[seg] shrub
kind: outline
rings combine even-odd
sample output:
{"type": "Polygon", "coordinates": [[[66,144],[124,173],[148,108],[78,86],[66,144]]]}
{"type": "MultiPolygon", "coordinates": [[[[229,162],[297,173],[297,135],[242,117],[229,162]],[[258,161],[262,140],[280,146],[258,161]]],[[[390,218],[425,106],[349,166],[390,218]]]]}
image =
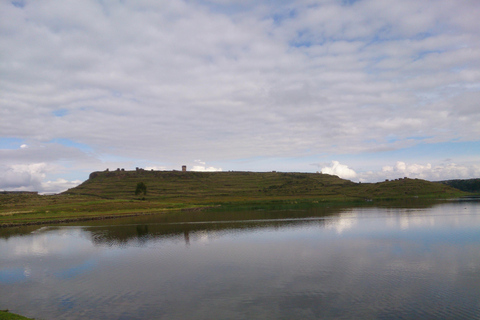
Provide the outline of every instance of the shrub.
{"type": "Polygon", "coordinates": [[[137,183],[137,184],[135,192],[135,195],[139,195],[143,193],[143,195],[146,195],[147,191],[147,187],[146,186],[143,182],[141,182],[137,183]]]}

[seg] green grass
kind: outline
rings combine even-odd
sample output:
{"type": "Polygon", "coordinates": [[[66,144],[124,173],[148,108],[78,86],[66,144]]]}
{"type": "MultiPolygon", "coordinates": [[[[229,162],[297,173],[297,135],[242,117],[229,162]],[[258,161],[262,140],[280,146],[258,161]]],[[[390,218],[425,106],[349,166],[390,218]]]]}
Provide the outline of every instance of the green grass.
{"type": "Polygon", "coordinates": [[[231,199],[254,198],[264,198],[306,195],[330,195],[334,189],[340,189],[342,185],[354,183],[334,176],[318,174],[280,173],[230,172],[180,172],[123,171],[119,172],[108,172],[96,173],[94,178],[89,180],[67,193],[72,194],[83,194],[94,195],[106,199],[132,199],[136,198],[134,191],[138,182],[144,182],[147,187],[147,199],[179,199],[183,202],[208,203],[227,198],[231,199]]]}
{"type": "Polygon", "coordinates": [[[0,310],[0,320],[28,320],[31,318],[27,318],[13,313],[8,312],[8,310],[0,310]]]}
{"type": "Polygon", "coordinates": [[[358,203],[366,200],[450,198],[466,194],[447,185],[415,179],[402,179],[377,183],[357,183],[326,174],[265,172],[190,172],[168,171],[141,171],[94,172],[88,180],[78,186],[58,195],[46,196],[31,194],[0,194],[0,225],[31,224],[55,221],[60,222],[75,219],[95,219],[105,217],[116,217],[135,214],[149,214],[175,210],[220,206],[226,208],[276,207],[294,205],[319,206],[323,203],[341,202],[346,203],[358,203]],[[135,189],[141,181],[147,186],[147,195],[135,196],[135,189]]]}

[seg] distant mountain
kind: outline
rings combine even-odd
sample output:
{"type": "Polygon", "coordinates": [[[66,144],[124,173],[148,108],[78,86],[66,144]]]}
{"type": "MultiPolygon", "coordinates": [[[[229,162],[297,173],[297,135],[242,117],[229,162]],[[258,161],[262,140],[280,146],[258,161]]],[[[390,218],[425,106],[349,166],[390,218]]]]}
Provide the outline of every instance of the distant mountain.
{"type": "Polygon", "coordinates": [[[460,179],[441,181],[439,182],[444,184],[460,190],[462,191],[474,193],[480,193],[480,178],[477,178],[473,179],[468,179],[464,180],[460,179]]]}

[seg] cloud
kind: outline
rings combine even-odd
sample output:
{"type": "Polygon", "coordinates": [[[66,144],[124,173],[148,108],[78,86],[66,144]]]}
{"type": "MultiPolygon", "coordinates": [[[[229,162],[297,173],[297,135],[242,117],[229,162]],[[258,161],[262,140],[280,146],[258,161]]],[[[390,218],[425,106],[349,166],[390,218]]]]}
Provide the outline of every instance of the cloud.
{"type": "Polygon", "coordinates": [[[163,166],[149,166],[145,167],[145,170],[147,170],[162,171],[167,170],[167,168],[163,166]]]}
{"type": "Polygon", "coordinates": [[[208,172],[222,171],[222,168],[208,167],[207,168],[206,163],[200,160],[195,160],[194,162],[196,163],[191,170],[191,171],[195,171],[208,172]]]}
{"type": "MultiPolygon", "coordinates": [[[[462,53],[464,49],[456,49],[462,40],[435,34],[426,39],[411,40],[407,37],[435,28],[434,20],[445,13],[429,8],[429,3],[389,4],[394,8],[378,16],[387,7],[379,1],[360,1],[351,6],[343,6],[336,2],[330,2],[310,8],[301,4],[295,4],[297,14],[277,26],[270,20],[260,20],[254,6],[250,16],[233,18],[225,14],[211,12],[209,8],[172,0],[169,5],[156,5],[149,2],[101,5],[92,1],[72,1],[67,7],[29,2],[23,9],[4,4],[6,10],[24,21],[6,48],[24,49],[22,56],[12,54],[9,62],[26,67],[24,71],[18,69],[14,91],[5,98],[11,107],[30,111],[24,122],[31,124],[29,132],[10,127],[13,134],[37,138],[41,135],[52,138],[66,132],[81,142],[101,148],[107,144],[121,152],[152,156],[159,154],[147,146],[156,145],[166,151],[163,157],[184,154],[200,145],[207,151],[232,157],[253,156],[259,153],[285,155],[302,149],[302,144],[315,149],[328,148],[333,144],[350,151],[352,145],[365,148],[357,138],[372,135],[370,124],[376,126],[381,137],[393,130],[401,137],[431,125],[414,104],[421,102],[409,93],[412,86],[402,79],[413,79],[401,69],[414,68],[418,72],[414,78],[420,82],[432,74],[437,74],[462,55],[461,66],[476,61],[475,48],[470,48],[470,55],[462,53]],[[400,59],[402,68],[397,68],[394,75],[378,63],[400,59]],[[33,68],[47,80],[40,85],[28,70],[33,68]],[[284,48],[288,43],[309,40],[310,46],[284,48]],[[417,12],[423,12],[425,23],[404,23],[417,16],[417,12]],[[391,31],[372,44],[371,39],[386,27],[391,31]],[[418,69],[417,63],[423,65],[435,58],[430,67],[418,69]],[[53,113],[60,108],[67,113],[59,118],[53,113]],[[296,35],[302,29],[309,30],[305,36],[296,35]],[[328,136],[328,140],[313,140],[317,136],[328,136]],[[381,17],[380,23],[374,23],[373,17],[381,17]],[[225,144],[234,144],[237,148],[225,148],[225,144]],[[49,129],[41,124],[51,120],[49,129]],[[421,55],[424,51],[440,53],[421,55]],[[183,147],[173,149],[174,142],[183,147]],[[447,59],[437,61],[444,54],[447,59]],[[160,131],[163,135],[149,134],[160,131]]],[[[457,83],[457,75],[442,74],[443,84],[457,83]]],[[[478,76],[472,75],[471,83],[479,80],[478,76]]],[[[435,82],[426,92],[437,88],[435,82]]],[[[453,106],[441,108],[453,111],[453,106]]],[[[16,27],[20,22],[9,21],[16,27]]]]}
{"type": "Polygon", "coordinates": [[[42,183],[42,187],[41,188],[40,193],[59,193],[67,190],[68,189],[75,187],[82,183],[84,181],[79,180],[69,181],[65,179],[60,178],[54,181],[49,181],[42,183]]]}
{"type": "Polygon", "coordinates": [[[34,163],[36,164],[20,165],[2,166],[0,172],[0,188],[7,189],[22,190],[26,190],[29,188],[34,188],[34,190],[41,186],[42,181],[45,177],[45,174],[48,169],[48,165],[45,163],[34,163]]]}
{"type": "MultiPolygon", "coordinates": [[[[145,164],[168,168],[179,168],[185,160],[197,157],[227,164],[240,159],[311,157],[320,155],[327,160],[342,154],[358,154],[407,148],[419,142],[411,137],[421,137],[425,143],[477,141],[480,134],[480,115],[475,106],[480,97],[480,36],[477,31],[480,3],[473,1],[428,0],[424,1],[365,0],[353,1],[284,1],[274,4],[268,1],[139,1],[107,2],[70,0],[59,4],[54,1],[24,1],[21,6],[5,1],[0,3],[0,42],[3,52],[0,69],[1,137],[15,137],[28,146],[23,153],[0,150],[0,162],[6,165],[40,163],[56,165],[60,172],[91,171],[107,167],[136,167],[145,164]],[[53,146],[52,140],[74,141],[78,146],[53,146]],[[105,158],[129,159],[109,162],[105,158]],[[78,145],[88,146],[90,152],[81,149],[78,145]]],[[[56,181],[57,177],[48,172],[43,181],[56,181]]],[[[197,165],[205,170],[215,168],[197,165]]]]}
{"type": "Polygon", "coordinates": [[[222,168],[209,167],[201,166],[195,165],[197,166],[192,166],[194,167],[190,170],[192,171],[209,172],[223,171],[222,170],[222,168]]]}
{"type": "Polygon", "coordinates": [[[321,169],[321,173],[333,175],[335,175],[341,178],[346,179],[353,179],[357,177],[357,173],[353,170],[348,167],[348,166],[341,164],[337,161],[332,161],[332,163],[330,167],[326,166],[321,169]]]}
{"type": "Polygon", "coordinates": [[[22,165],[0,166],[0,190],[27,191],[37,191],[41,194],[46,193],[58,193],[78,185],[82,182],[81,180],[69,181],[60,178],[54,181],[44,181],[48,173],[56,170],[56,168],[45,163],[34,163],[32,164],[22,165]]]}
{"type": "Polygon", "coordinates": [[[431,181],[437,181],[455,179],[468,179],[474,177],[480,177],[480,165],[475,163],[467,165],[468,164],[458,164],[450,162],[433,165],[429,163],[422,164],[414,163],[409,164],[399,160],[394,166],[384,166],[381,171],[373,172],[365,172],[359,173],[358,177],[360,181],[369,182],[381,181],[385,179],[394,179],[406,177],[423,179],[431,181]]]}

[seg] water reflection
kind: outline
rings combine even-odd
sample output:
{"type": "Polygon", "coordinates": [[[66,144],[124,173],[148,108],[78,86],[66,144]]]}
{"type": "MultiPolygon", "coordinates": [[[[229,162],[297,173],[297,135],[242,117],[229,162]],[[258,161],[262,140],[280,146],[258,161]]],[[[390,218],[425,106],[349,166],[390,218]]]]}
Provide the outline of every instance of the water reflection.
{"type": "Polygon", "coordinates": [[[10,235],[0,240],[0,306],[35,318],[56,319],[278,319],[339,319],[386,319],[455,318],[480,319],[480,212],[478,203],[448,203],[428,208],[324,208],[319,210],[246,212],[220,212],[196,214],[177,214],[118,221],[92,222],[79,226],[48,227],[38,228],[25,235],[10,235]]]}
{"type": "Polygon", "coordinates": [[[424,208],[417,209],[407,208],[331,208],[313,209],[298,211],[255,211],[236,213],[206,213],[190,215],[178,214],[143,218],[147,221],[136,221],[142,224],[129,223],[125,220],[123,225],[106,225],[87,227],[82,228],[89,233],[92,241],[95,245],[118,246],[127,246],[131,244],[135,246],[145,245],[148,241],[175,239],[183,239],[186,245],[201,238],[216,236],[237,232],[248,233],[253,233],[260,229],[272,229],[276,230],[292,228],[315,227],[333,231],[338,235],[359,232],[355,228],[357,224],[362,223],[362,230],[375,233],[395,233],[420,228],[426,231],[435,228],[453,228],[462,224],[479,225],[477,206],[465,206],[457,213],[458,203],[435,206],[435,214],[424,208]],[[365,230],[368,226],[372,229],[365,230]]]}
{"type": "Polygon", "coordinates": [[[298,211],[293,210],[287,211],[257,211],[233,212],[210,212],[190,214],[176,214],[151,217],[144,217],[144,221],[134,220],[130,222],[138,222],[130,224],[124,220],[122,225],[108,225],[85,227],[83,229],[90,234],[92,241],[95,245],[117,246],[145,245],[148,241],[174,239],[183,239],[186,245],[190,244],[191,239],[196,240],[207,235],[224,234],[235,232],[255,232],[255,230],[268,228],[279,229],[287,227],[300,226],[310,224],[314,221],[320,225],[325,225],[325,219],[338,217],[343,209],[322,208],[298,211]]]}

